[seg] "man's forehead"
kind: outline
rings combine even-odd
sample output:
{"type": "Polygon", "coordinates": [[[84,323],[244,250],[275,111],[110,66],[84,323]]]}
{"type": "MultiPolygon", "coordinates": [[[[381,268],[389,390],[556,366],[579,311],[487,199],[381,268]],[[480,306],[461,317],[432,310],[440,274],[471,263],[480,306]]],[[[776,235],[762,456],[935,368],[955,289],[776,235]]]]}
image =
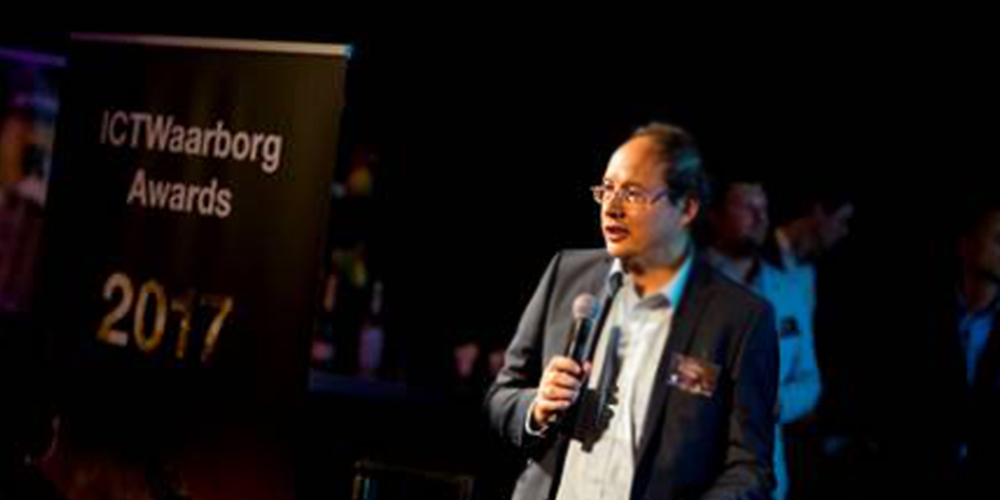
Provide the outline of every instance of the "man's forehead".
{"type": "Polygon", "coordinates": [[[626,177],[631,178],[662,178],[664,174],[664,169],[668,167],[659,155],[652,154],[625,152],[619,150],[612,158],[605,171],[604,178],[612,178],[619,181],[626,177]]]}
{"type": "Polygon", "coordinates": [[[763,187],[763,184],[755,182],[737,182],[730,185],[726,193],[728,198],[749,199],[766,199],[766,193],[763,187]]]}

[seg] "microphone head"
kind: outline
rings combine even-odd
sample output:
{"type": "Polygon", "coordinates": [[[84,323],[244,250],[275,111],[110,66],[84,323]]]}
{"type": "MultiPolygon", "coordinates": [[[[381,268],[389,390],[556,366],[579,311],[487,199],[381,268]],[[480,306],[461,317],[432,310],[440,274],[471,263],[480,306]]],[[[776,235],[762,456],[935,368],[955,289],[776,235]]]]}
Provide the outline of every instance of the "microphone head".
{"type": "Polygon", "coordinates": [[[574,320],[580,320],[592,318],[594,316],[596,304],[596,299],[592,294],[584,293],[577,296],[574,300],[572,307],[573,316],[574,320]]]}

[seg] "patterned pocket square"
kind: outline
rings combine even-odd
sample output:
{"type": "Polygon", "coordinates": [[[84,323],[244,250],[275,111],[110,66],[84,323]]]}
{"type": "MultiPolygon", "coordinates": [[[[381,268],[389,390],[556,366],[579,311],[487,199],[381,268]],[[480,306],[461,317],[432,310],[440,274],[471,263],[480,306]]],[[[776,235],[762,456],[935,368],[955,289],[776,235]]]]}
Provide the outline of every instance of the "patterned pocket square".
{"type": "Polygon", "coordinates": [[[711,397],[714,393],[719,372],[719,366],[709,361],[693,356],[689,356],[672,352],[671,357],[668,382],[670,385],[689,393],[700,396],[711,397]]]}

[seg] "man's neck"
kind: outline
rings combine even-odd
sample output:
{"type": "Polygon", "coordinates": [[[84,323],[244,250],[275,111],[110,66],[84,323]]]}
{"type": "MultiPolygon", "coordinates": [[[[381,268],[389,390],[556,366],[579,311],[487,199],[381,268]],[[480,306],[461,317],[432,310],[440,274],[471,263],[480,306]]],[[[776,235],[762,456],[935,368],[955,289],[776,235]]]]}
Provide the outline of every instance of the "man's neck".
{"type": "Polygon", "coordinates": [[[631,278],[635,287],[637,294],[641,297],[664,287],[674,279],[683,265],[691,250],[689,244],[685,243],[652,258],[641,259],[639,258],[623,261],[624,268],[631,278]]]}
{"type": "Polygon", "coordinates": [[[976,274],[970,271],[966,271],[963,276],[963,290],[967,310],[971,313],[983,311],[994,302],[1000,289],[997,283],[976,274]]]}
{"type": "Polygon", "coordinates": [[[784,238],[787,242],[790,251],[798,261],[806,261],[809,254],[806,242],[806,236],[810,229],[805,222],[799,220],[795,220],[780,227],[779,232],[784,235],[784,238]]]}
{"type": "Polygon", "coordinates": [[[715,251],[720,255],[726,259],[727,265],[735,274],[735,275],[743,284],[749,284],[756,266],[758,257],[756,253],[729,248],[715,247],[715,251]]]}

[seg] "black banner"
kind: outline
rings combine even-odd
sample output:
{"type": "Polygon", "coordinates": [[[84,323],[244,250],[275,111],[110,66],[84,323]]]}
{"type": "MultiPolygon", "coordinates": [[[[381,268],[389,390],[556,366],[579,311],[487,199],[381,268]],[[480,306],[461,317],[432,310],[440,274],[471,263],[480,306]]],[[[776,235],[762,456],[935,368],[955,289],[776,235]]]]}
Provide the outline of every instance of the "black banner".
{"type": "Polygon", "coordinates": [[[74,34],[57,135],[46,260],[45,308],[56,352],[78,392],[124,397],[183,398],[196,392],[204,400],[234,393],[266,401],[282,401],[305,389],[308,352],[343,99],[347,47],[331,45],[169,37],[74,34]]]}

